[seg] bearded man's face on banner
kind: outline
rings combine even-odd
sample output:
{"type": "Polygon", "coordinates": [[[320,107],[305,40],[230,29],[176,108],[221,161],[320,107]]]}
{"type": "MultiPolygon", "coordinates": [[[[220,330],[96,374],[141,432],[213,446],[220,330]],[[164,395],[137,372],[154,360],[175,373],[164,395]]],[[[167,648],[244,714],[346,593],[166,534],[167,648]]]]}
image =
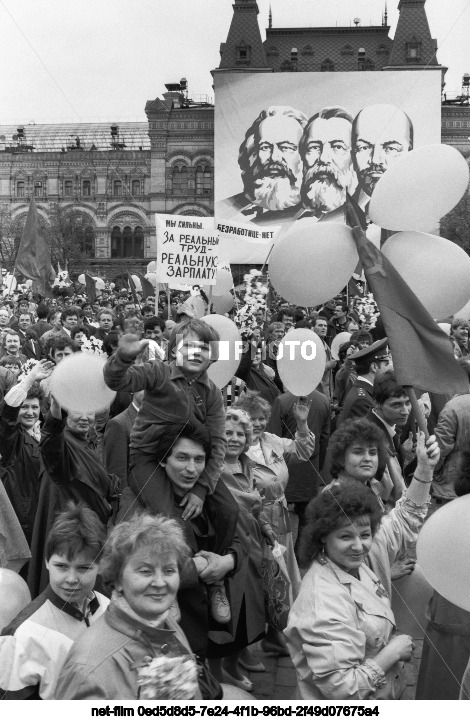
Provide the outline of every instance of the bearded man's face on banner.
{"type": "Polygon", "coordinates": [[[297,205],[300,201],[300,195],[302,176],[302,164],[299,152],[299,144],[303,130],[297,119],[281,114],[266,117],[259,123],[249,158],[250,167],[243,172],[244,187],[245,193],[253,203],[267,210],[282,210],[297,205]]]}
{"type": "Polygon", "coordinates": [[[330,212],[342,206],[346,201],[346,191],[353,192],[356,182],[351,157],[351,122],[344,117],[334,117],[326,118],[318,117],[309,124],[303,143],[304,174],[302,190],[302,200],[305,207],[321,213],[330,212]]]}

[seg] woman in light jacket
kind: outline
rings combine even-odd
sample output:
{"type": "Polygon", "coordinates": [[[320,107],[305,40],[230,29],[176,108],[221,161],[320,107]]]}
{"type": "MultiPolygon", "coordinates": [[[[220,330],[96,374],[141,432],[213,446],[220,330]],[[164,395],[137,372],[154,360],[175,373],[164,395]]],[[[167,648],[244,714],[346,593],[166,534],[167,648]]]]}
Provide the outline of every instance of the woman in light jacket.
{"type": "MultiPolygon", "coordinates": [[[[382,513],[375,494],[359,482],[351,480],[323,492],[308,506],[309,522],[304,531],[300,551],[305,565],[311,564],[302,584],[299,595],[293,605],[285,633],[292,660],[297,672],[299,689],[302,699],[336,700],[357,699],[399,699],[405,687],[402,661],[410,659],[413,646],[411,637],[397,632],[389,597],[384,585],[365,562],[374,543],[374,535],[379,536],[382,513]]],[[[420,506],[427,504],[433,469],[439,458],[439,450],[433,436],[425,445],[424,434],[419,433],[417,450],[418,464],[411,485],[400,501],[420,506]]]]}

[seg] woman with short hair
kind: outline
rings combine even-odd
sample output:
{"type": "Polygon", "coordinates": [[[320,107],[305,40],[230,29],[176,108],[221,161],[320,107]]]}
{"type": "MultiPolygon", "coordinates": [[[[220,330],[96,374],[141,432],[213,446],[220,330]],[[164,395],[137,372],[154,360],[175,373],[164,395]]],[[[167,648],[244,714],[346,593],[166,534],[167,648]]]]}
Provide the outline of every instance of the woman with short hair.
{"type": "Polygon", "coordinates": [[[64,665],[56,695],[57,699],[120,699],[159,698],[188,700],[202,697],[197,681],[197,665],[185,635],[168,611],[175,600],[180,581],[180,570],[191,555],[182,530],[177,521],[160,516],[142,514],[115,527],[108,538],[100,564],[101,577],[112,589],[111,602],[104,616],[75,643],[64,665]]]}

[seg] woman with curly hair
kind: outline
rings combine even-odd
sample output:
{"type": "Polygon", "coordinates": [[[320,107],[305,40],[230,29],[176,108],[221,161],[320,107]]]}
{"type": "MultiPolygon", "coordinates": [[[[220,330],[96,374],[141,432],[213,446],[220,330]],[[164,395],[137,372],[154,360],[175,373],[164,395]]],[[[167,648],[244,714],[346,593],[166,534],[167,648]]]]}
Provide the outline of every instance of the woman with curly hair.
{"type": "MultiPolygon", "coordinates": [[[[285,633],[289,649],[298,677],[299,690],[302,699],[399,699],[405,687],[402,661],[410,659],[412,648],[412,637],[396,633],[395,619],[390,604],[390,594],[371,562],[374,546],[392,558],[398,542],[411,532],[412,518],[416,517],[414,527],[422,525],[426,513],[433,470],[439,458],[439,449],[433,436],[425,443],[424,434],[419,432],[417,448],[417,468],[410,486],[390,514],[383,516],[375,494],[356,479],[349,478],[326,490],[310,503],[308,510],[308,522],[301,541],[300,553],[302,565],[310,565],[290,614],[285,633]]],[[[376,561],[387,560],[379,554],[376,561]]],[[[384,567],[381,574],[387,579],[384,567]]],[[[377,465],[377,459],[369,465],[377,465]]]]}
{"type": "Polygon", "coordinates": [[[363,418],[354,421],[350,420],[342,424],[331,436],[328,448],[330,456],[330,470],[333,481],[331,485],[335,486],[348,481],[353,480],[363,483],[375,493],[383,510],[384,507],[380,495],[381,485],[375,476],[381,476],[386,466],[386,448],[385,441],[382,431],[372,423],[363,418]]]}

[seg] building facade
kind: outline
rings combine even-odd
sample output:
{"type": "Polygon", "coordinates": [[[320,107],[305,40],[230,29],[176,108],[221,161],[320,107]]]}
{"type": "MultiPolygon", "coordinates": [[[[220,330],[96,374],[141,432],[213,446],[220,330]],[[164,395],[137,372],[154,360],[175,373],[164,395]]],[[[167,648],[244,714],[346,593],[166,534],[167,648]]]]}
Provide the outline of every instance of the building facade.
{"type": "MultiPolygon", "coordinates": [[[[93,273],[111,279],[122,271],[142,269],[155,254],[155,213],[171,213],[209,216],[213,214],[214,107],[206,98],[189,98],[186,79],[168,85],[162,96],[145,104],[146,123],[56,124],[50,125],[0,126],[0,215],[21,222],[26,216],[31,195],[35,196],[39,212],[45,221],[54,213],[73,214],[85,266],[93,273]]],[[[380,26],[362,26],[358,19],[352,27],[275,28],[271,14],[265,40],[260,35],[257,0],[234,0],[232,21],[226,40],[220,47],[221,59],[219,67],[212,72],[331,72],[441,69],[444,78],[446,69],[437,63],[437,42],[432,38],[425,11],[425,0],[399,0],[399,19],[394,38],[390,39],[386,8],[380,26]]],[[[454,101],[445,99],[442,111],[442,141],[457,146],[466,156],[470,155],[470,110],[468,95],[454,101]]]]}

